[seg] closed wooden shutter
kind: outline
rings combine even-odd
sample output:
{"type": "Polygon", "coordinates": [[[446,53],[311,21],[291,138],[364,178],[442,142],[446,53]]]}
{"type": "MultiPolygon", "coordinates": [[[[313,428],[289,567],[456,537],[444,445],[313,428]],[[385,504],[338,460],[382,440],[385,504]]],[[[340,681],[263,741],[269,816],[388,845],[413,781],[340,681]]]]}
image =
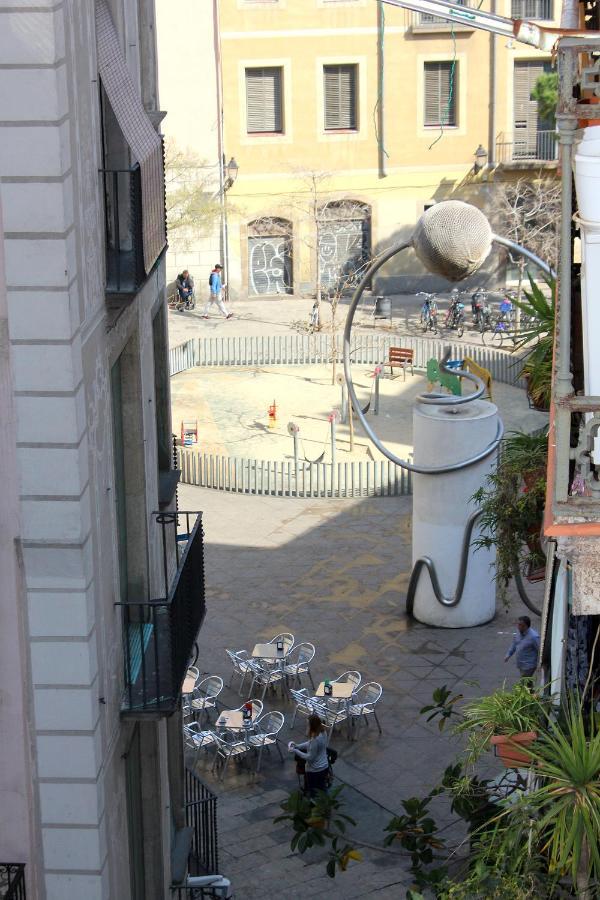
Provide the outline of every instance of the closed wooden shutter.
{"type": "Polygon", "coordinates": [[[357,65],[329,65],[324,67],[324,130],[356,130],[358,121],[357,108],[357,65]]]}
{"type": "Polygon", "coordinates": [[[281,67],[258,68],[246,69],[246,97],[247,119],[247,133],[279,133],[283,131],[282,88],[283,73],[281,67]]]}
{"type": "Polygon", "coordinates": [[[453,73],[451,62],[426,62],[424,69],[424,126],[456,126],[456,96],[458,88],[458,64],[455,64],[453,73]]]}
{"type": "Polygon", "coordinates": [[[537,61],[517,61],[514,65],[514,115],[514,156],[524,158],[535,158],[537,153],[537,136],[539,131],[544,129],[545,123],[540,121],[537,101],[532,99],[531,95],[538,78],[550,69],[549,63],[537,61]]]}

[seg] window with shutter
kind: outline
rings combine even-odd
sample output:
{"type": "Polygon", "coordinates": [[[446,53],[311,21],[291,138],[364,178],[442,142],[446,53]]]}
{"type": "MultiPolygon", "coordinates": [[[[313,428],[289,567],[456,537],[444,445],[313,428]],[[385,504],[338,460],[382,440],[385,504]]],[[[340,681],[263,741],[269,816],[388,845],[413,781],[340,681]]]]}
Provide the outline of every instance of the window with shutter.
{"type": "MultiPolygon", "coordinates": [[[[444,25],[450,27],[451,23],[441,17],[428,13],[418,13],[418,24],[423,25],[443,24],[444,25]]],[[[465,6],[469,6],[468,0],[454,0],[456,5],[465,6]]]]}
{"type": "Polygon", "coordinates": [[[511,0],[511,17],[515,19],[521,19],[530,20],[534,19],[547,20],[552,20],[553,16],[553,5],[552,0],[511,0]]]}
{"type": "Polygon", "coordinates": [[[342,65],[324,65],[324,130],[357,130],[358,126],[357,94],[358,66],[353,64],[346,64],[342,65]]]}
{"type": "Polygon", "coordinates": [[[535,158],[538,151],[538,133],[549,128],[548,123],[543,122],[539,117],[537,101],[532,99],[531,95],[538,79],[541,75],[550,70],[550,64],[541,60],[533,61],[516,61],[514,65],[513,93],[514,105],[513,119],[514,123],[514,157],[535,158]]]}
{"type": "Polygon", "coordinates": [[[456,107],[457,109],[456,99],[458,88],[458,63],[446,62],[426,62],[424,66],[424,126],[456,126],[457,122],[456,107]]]}
{"type": "Polygon", "coordinates": [[[283,133],[282,89],[283,71],[281,67],[246,68],[246,91],[247,133],[251,134],[262,133],[283,133]]]}

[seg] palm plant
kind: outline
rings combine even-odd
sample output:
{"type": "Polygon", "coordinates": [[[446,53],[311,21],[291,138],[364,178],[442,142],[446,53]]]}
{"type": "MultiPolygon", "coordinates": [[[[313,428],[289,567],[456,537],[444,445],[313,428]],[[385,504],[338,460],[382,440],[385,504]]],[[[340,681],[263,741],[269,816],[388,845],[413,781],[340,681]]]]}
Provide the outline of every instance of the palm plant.
{"type": "Polygon", "coordinates": [[[527,392],[533,405],[539,409],[549,409],[551,393],[555,315],[555,280],[548,277],[546,283],[551,292],[550,301],[529,273],[530,290],[524,292],[525,300],[514,301],[524,315],[527,316],[528,325],[521,329],[519,340],[515,346],[515,351],[528,346],[523,365],[516,378],[524,377],[527,382],[527,392]]]}
{"type": "Polygon", "coordinates": [[[493,828],[486,831],[479,845],[479,853],[484,862],[504,858],[511,859],[522,872],[529,871],[533,858],[544,860],[548,875],[556,884],[565,878],[581,897],[598,896],[590,891],[590,883],[600,881],[600,735],[588,721],[578,700],[572,700],[566,707],[559,721],[551,721],[527,751],[536,772],[536,783],[533,789],[520,795],[510,806],[497,816],[493,828]]]}

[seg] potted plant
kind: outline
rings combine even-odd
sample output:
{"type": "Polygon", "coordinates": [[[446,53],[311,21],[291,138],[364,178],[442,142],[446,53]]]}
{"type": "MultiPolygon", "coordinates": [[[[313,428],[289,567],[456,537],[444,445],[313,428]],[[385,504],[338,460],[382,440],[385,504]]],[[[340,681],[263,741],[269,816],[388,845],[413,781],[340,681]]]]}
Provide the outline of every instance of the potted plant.
{"type": "Polygon", "coordinates": [[[457,733],[469,732],[467,748],[469,761],[473,763],[490,744],[495,747],[499,756],[506,767],[519,767],[529,765],[532,756],[524,750],[536,740],[539,731],[546,719],[546,704],[540,697],[533,693],[528,685],[519,680],[510,690],[503,688],[481,698],[467,702],[462,709],[463,720],[455,729],[457,733]]]}
{"type": "Polygon", "coordinates": [[[544,564],[544,557],[539,538],[545,502],[547,447],[547,432],[531,435],[521,432],[509,432],[502,443],[500,458],[497,468],[487,477],[485,485],[474,494],[473,499],[478,505],[481,513],[479,521],[480,536],[474,540],[474,547],[496,547],[495,575],[500,599],[506,603],[507,587],[514,575],[515,568],[521,569],[525,565],[532,569],[544,564]]]}

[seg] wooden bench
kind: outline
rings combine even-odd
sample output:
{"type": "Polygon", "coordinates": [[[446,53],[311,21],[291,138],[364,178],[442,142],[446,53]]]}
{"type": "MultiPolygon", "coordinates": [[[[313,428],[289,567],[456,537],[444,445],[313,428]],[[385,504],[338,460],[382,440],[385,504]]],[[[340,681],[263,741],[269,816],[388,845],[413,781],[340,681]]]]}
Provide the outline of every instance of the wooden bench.
{"type": "Polygon", "coordinates": [[[484,383],[486,388],[486,392],[483,396],[491,401],[493,400],[492,395],[492,377],[490,371],[476,363],[474,360],[469,357],[465,357],[463,361],[463,365],[466,370],[480,378],[484,383]]]}
{"type": "Polygon", "coordinates": [[[413,366],[414,362],[414,350],[412,349],[397,347],[390,347],[387,365],[389,365],[391,374],[393,375],[393,368],[396,367],[402,368],[405,381],[406,375],[406,368],[410,366],[412,375],[414,375],[414,370],[413,366]]]}

